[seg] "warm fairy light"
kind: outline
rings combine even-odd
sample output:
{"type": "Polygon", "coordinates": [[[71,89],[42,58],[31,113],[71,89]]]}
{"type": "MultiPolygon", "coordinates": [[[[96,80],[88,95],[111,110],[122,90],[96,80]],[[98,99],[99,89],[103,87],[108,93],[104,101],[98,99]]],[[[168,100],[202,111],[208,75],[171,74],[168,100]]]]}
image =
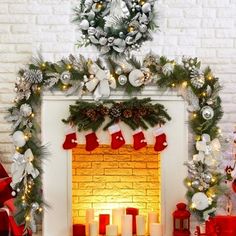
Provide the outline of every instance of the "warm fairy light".
{"type": "Polygon", "coordinates": [[[210,197],[208,197],[208,203],[211,205],[213,201],[214,200],[210,197]]]}
{"type": "Polygon", "coordinates": [[[192,184],[189,180],[187,183],[187,186],[191,187],[192,184]]]}
{"type": "Polygon", "coordinates": [[[25,219],[26,221],[30,221],[30,216],[26,216],[25,219]]]}
{"type": "Polygon", "coordinates": [[[203,92],[202,95],[204,97],[207,95],[206,92],[203,92]]]}
{"type": "Polygon", "coordinates": [[[196,204],[192,203],[190,206],[191,210],[192,209],[196,208],[196,204]]]}
{"type": "Polygon", "coordinates": [[[44,211],[43,210],[43,208],[41,207],[37,210],[40,212],[44,211]]]}
{"type": "Polygon", "coordinates": [[[213,78],[212,74],[211,76],[210,74],[207,78],[208,80],[212,80],[213,78]]]}
{"type": "Polygon", "coordinates": [[[182,84],[183,89],[184,88],[187,87],[188,84],[187,81],[184,81],[182,84]]]}
{"type": "Polygon", "coordinates": [[[135,28],[132,26],[131,25],[128,29],[128,32],[134,32],[135,28]]]}
{"type": "Polygon", "coordinates": [[[174,87],[176,86],[175,83],[172,83],[171,86],[174,87]]]}
{"type": "Polygon", "coordinates": [[[43,62],[41,65],[42,68],[45,68],[46,66],[45,62],[44,64],[43,62]]]}
{"type": "Polygon", "coordinates": [[[201,140],[201,136],[199,135],[198,134],[195,138],[196,141],[200,141],[201,140]]]}
{"type": "Polygon", "coordinates": [[[62,88],[64,90],[65,90],[69,87],[67,85],[63,85],[62,88]]]}
{"type": "Polygon", "coordinates": [[[212,183],[216,182],[216,178],[214,177],[212,177],[211,180],[212,183]]]}
{"type": "Polygon", "coordinates": [[[33,113],[31,113],[31,117],[34,118],[35,116],[35,114],[33,113]]]}
{"type": "Polygon", "coordinates": [[[27,142],[29,140],[29,136],[25,134],[24,137],[24,138],[27,142]]]}
{"type": "Polygon", "coordinates": [[[67,66],[67,70],[71,70],[72,68],[72,67],[69,63],[67,66]]]}
{"type": "Polygon", "coordinates": [[[218,128],[218,133],[221,134],[222,132],[220,128],[218,128]]]}
{"type": "Polygon", "coordinates": [[[195,113],[193,113],[193,118],[196,118],[197,116],[197,114],[195,113]]]}
{"type": "Polygon", "coordinates": [[[41,91],[41,87],[39,86],[37,86],[37,91],[40,92],[41,91]]]}
{"type": "Polygon", "coordinates": [[[97,9],[101,9],[102,8],[102,4],[101,3],[97,3],[96,6],[97,9]]]}
{"type": "Polygon", "coordinates": [[[25,196],[24,195],[20,198],[23,200],[25,200],[25,196]]]}
{"type": "Polygon", "coordinates": [[[22,149],[20,147],[16,147],[16,151],[20,152],[19,151],[22,149]]]}

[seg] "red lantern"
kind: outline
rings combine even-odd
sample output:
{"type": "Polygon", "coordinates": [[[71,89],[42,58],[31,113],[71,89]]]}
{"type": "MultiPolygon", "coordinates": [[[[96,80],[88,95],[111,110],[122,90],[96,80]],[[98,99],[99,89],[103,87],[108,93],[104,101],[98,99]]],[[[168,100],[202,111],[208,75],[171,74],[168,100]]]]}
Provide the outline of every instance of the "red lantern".
{"type": "Polygon", "coordinates": [[[177,210],[173,212],[173,228],[174,226],[173,236],[190,236],[190,213],[187,209],[186,211],[186,204],[182,203],[180,203],[175,206],[177,206],[177,210]]]}

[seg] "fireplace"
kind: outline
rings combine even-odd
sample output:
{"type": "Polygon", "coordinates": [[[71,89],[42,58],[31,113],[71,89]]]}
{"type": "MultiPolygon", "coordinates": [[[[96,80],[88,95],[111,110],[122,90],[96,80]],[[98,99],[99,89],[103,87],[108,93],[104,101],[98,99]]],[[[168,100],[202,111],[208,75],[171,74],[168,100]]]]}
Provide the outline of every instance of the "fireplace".
{"type": "MultiPolygon", "coordinates": [[[[153,162],[153,166],[148,162],[139,162],[133,159],[137,165],[136,169],[133,163],[123,169],[129,170],[124,174],[132,174],[135,170],[138,177],[143,176],[143,172],[148,172],[148,165],[152,171],[153,177],[156,181],[155,185],[150,184],[150,190],[145,189],[145,197],[148,198],[147,191],[151,192],[153,187],[155,191],[152,192],[154,197],[149,198],[153,200],[149,205],[147,199],[142,206],[139,201],[143,195],[138,195],[136,187],[141,187],[142,181],[133,182],[126,184],[125,178],[122,177],[124,189],[117,190],[122,187],[115,181],[111,182],[103,181],[103,177],[109,177],[109,169],[115,169],[122,165],[122,161],[108,163],[109,158],[120,158],[116,154],[122,155],[132,159],[132,131],[122,124],[120,125],[122,130],[125,130],[124,135],[127,145],[114,153],[109,151],[110,137],[108,132],[98,131],[98,136],[100,140],[100,147],[94,151],[94,159],[96,160],[92,163],[87,163],[95,168],[103,165],[104,175],[94,173],[93,178],[101,183],[106,184],[107,188],[103,193],[96,190],[88,191],[88,197],[79,198],[73,198],[73,187],[77,187],[77,191],[82,191],[84,186],[87,190],[95,184],[87,181],[88,185],[73,181],[72,177],[73,165],[73,159],[77,159],[76,155],[85,155],[83,162],[86,168],[86,155],[88,154],[83,147],[85,141],[83,133],[79,134],[79,140],[80,146],[73,151],[74,155],[69,151],[64,151],[61,147],[64,139],[65,127],[61,120],[68,116],[68,107],[76,101],[78,97],[66,97],[60,93],[54,94],[44,94],[42,104],[42,139],[44,144],[48,144],[50,156],[44,163],[43,188],[45,199],[50,206],[50,208],[45,209],[43,224],[43,236],[68,236],[72,235],[72,224],[82,222],[85,214],[85,208],[97,208],[97,212],[104,211],[111,211],[111,208],[130,206],[140,208],[141,213],[144,214],[149,211],[156,210],[160,213],[160,220],[164,227],[164,236],[172,236],[172,213],[175,208],[176,202],[185,201],[185,194],[186,190],[183,184],[183,181],[187,174],[186,169],[183,164],[188,158],[188,133],[185,103],[181,97],[171,93],[160,94],[154,87],[147,87],[138,98],[151,97],[154,102],[162,103],[167,109],[173,120],[164,126],[168,139],[168,148],[160,155],[152,153],[152,146],[140,150],[139,156],[142,156],[142,152],[156,158],[153,162]],[[105,195],[109,189],[116,189],[117,193],[114,192],[113,196],[105,195]],[[108,168],[111,163],[114,163],[112,168],[108,168]],[[88,200],[90,196],[95,202],[88,200]],[[109,152],[109,156],[103,153],[109,152]],[[100,154],[100,161],[95,161],[98,160],[100,154]],[[101,204],[97,203],[98,199],[101,204]],[[79,207],[84,204],[83,208],[79,207]],[[137,200],[135,203],[133,199],[137,200]]],[[[117,91],[109,98],[119,100],[124,100],[129,98],[117,91]]],[[[151,128],[145,134],[148,144],[152,145],[154,140],[151,128]]],[[[88,101],[93,99],[88,96],[83,98],[88,101]]],[[[117,178],[118,182],[121,183],[121,178],[117,178]]],[[[146,179],[151,177],[146,174],[146,179]]]]}

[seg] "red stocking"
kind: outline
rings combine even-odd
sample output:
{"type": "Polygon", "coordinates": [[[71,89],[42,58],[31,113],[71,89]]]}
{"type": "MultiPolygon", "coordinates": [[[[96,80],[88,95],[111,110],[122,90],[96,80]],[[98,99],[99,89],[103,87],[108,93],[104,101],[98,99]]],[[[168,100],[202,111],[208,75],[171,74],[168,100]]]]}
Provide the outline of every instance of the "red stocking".
{"type": "Polygon", "coordinates": [[[164,132],[162,128],[159,128],[154,131],[154,134],[156,141],[154,146],[154,150],[158,152],[161,152],[162,151],[168,146],[166,138],[166,134],[164,132]]]}
{"type": "Polygon", "coordinates": [[[116,125],[113,125],[108,128],[109,132],[111,135],[111,148],[114,149],[118,149],[125,144],[125,141],[120,128],[118,124],[114,124],[116,125]]]}
{"type": "Polygon", "coordinates": [[[76,147],[78,142],[77,141],[76,131],[72,128],[69,128],[65,137],[65,140],[63,144],[63,149],[68,150],[76,147]]]}
{"type": "Polygon", "coordinates": [[[86,140],[86,150],[88,151],[92,151],[98,147],[99,145],[98,139],[95,132],[91,132],[93,133],[90,133],[85,136],[86,140]]]}
{"type": "Polygon", "coordinates": [[[142,132],[141,128],[140,128],[136,130],[133,135],[133,146],[135,150],[138,150],[146,146],[147,146],[147,142],[144,135],[143,130],[142,132]]]}

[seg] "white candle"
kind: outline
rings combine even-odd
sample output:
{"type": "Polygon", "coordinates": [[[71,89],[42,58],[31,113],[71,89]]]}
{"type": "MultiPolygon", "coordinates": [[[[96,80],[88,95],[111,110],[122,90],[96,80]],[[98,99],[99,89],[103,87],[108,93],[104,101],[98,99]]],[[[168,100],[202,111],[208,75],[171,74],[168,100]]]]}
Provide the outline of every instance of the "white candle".
{"type": "Polygon", "coordinates": [[[150,226],[150,236],[162,236],[162,225],[158,223],[151,223],[150,226]]]}
{"type": "Polygon", "coordinates": [[[122,218],[122,234],[120,235],[125,236],[132,236],[132,215],[123,215],[122,218]]]}
{"type": "Polygon", "coordinates": [[[118,226],[116,225],[107,225],[106,228],[106,236],[117,236],[118,234],[118,226]]]}
{"type": "Polygon", "coordinates": [[[87,209],[86,212],[86,234],[88,234],[89,230],[89,224],[92,223],[93,223],[94,219],[94,209],[87,209]]]}
{"type": "Polygon", "coordinates": [[[159,222],[158,221],[158,214],[155,212],[149,212],[148,215],[148,232],[150,235],[150,224],[155,223],[159,222]]]}
{"type": "Polygon", "coordinates": [[[136,218],[136,235],[139,236],[144,236],[145,234],[145,217],[142,215],[137,215],[136,218]]]}
{"type": "Polygon", "coordinates": [[[89,224],[89,226],[88,235],[91,236],[98,236],[99,234],[98,222],[95,222],[95,221],[89,224]]]}
{"type": "Polygon", "coordinates": [[[113,225],[117,225],[118,227],[118,233],[120,236],[121,232],[121,219],[123,214],[124,216],[124,209],[122,208],[118,208],[116,209],[112,209],[112,223],[113,225]]]}

